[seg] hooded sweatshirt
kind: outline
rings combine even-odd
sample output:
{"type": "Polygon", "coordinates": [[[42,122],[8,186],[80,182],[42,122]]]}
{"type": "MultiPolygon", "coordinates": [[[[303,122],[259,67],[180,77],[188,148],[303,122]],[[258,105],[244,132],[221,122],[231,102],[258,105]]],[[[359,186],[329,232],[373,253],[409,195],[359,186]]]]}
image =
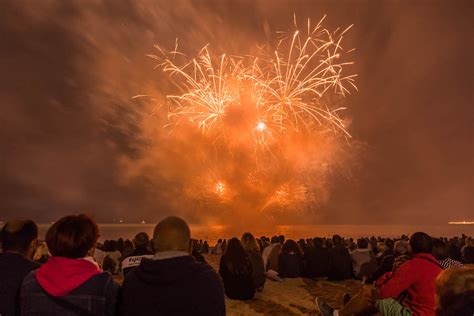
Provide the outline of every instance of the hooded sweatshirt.
{"type": "Polygon", "coordinates": [[[128,273],[125,278],[122,289],[120,315],[210,315],[225,315],[224,293],[222,283],[216,271],[205,263],[197,262],[193,257],[186,254],[172,254],[168,256],[158,252],[162,255],[153,259],[143,258],[139,266],[128,273]]]}
{"type": "Polygon", "coordinates": [[[39,268],[35,276],[38,283],[46,292],[53,296],[62,296],[66,295],[81,285],[95,275],[100,273],[100,269],[96,263],[89,259],[73,259],[61,257],[51,257],[46,264],[39,268]]]}
{"type": "Polygon", "coordinates": [[[92,258],[87,258],[73,259],[61,257],[51,257],[47,262],[37,270],[31,272],[24,280],[21,291],[21,305],[22,315],[75,315],[79,314],[90,315],[113,315],[115,311],[115,307],[116,299],[119,287],[112,279],[108,273],[102,272],[92,258]]]}

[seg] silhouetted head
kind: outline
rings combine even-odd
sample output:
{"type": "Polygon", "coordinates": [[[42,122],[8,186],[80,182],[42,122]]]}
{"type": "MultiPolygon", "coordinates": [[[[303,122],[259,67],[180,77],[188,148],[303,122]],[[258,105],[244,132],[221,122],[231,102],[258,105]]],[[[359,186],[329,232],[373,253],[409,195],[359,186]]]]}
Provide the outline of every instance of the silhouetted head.
{"type": "Polygon", "coordinates": [[[432,244],[432,252],[434,257],[438,260],[443,260],[449,257],[449,247],[446,243],[439,239],[433,239],[432,244]]]}
{"type": "Polygon", "coordinates": [[[362,238],[357,240],[357,247],[360,249],[367,249],[368,247],[368,241],[364,238],[362,238]]]}
{"type": "Polygon", "coordinates": [[[392,239],[388,238],[384,240],[384,242],[387,248],[388,249],[393,250],[394,246],[394,241],[392,239]]]}
{"type": "Polygon", "coordinates": [[[38,230],[37,226],[33,221],[29,220],[13,220],[4,224],[2,231],[2,244],[3,252],[16,252],[21,254],[29,258],[31,257],[34,251],[34,245],[38,237],[38,230]]]}
{"type": "Polygon", "coordinates": [[[147,247],[149,243],[149,238],[148,234],[144,232],[137,233],[133,240],[133,242],[136,248],[138,248],[142,249],[147,248],[147,247]]]}
{"type": "Polygon", "coordinates": [[[74,215],[66,216],[55,222],[48,230],[45,239],[50,252],[53,256],[57,256],[69,258],[82,258],[92,254],[92,252],[95,247],[99,234],[98,227],[95,221],[87,215],[82,214],[78,215],[74,215]]]}
{"type": "Polygon", "coordinates": [[[274,244],[275,243],[279,243],[280,242],[278,236],[273,236],[271,239],[271,243],[274,244]]]}
{"type": "Polygon", "coordinates": [[[322,238],[317,237],[313,239],[314,246],[318,248],[321,248],[323,246],[323,242],[322,238]]]}
{"type": "Polygon", "coordinates": [[[411,237],[409,243],[414,254],[423,253],[432,253],[432,239],[428,234],[421,232],[415,232],[411,237]]]}
{"type": "Polygon", "coordinates": [[[241,240],[242,247],[247,251],[254,251],[258,252],[260,249],[259,245],[257,242],[257,241],[251,233],[247,232],[243,234],[241,240]]]}
{"type": "Polygon", "coordinates": [[[279,235],[278,238],[280,244],[283,244],[285,241],[285,236],[283,235],[279,235]]]}
{"type": "Polygon", "coordinates": [[[332,239],[334,246],[338,246],[342,245],[342,240],[341,236],[337,235],[333,235],[332,239]]]}
{"type": "Polygon", "coordinates": [[[292,239],[288,239],[283,245],[282,247],[281,254],[289,254],[293,253],[298,255],[302,257],[303,255],[302,251],[299,245],[293,240],[292,239]]]}
{"type": "Polygon", "coordinates": [[[180,251],[189,251],[190,239],[190,229],[187,223],[183,219],[173,216],[171,216],[164,219],[156,225],[153,235],[153,243],[155,251],[156,252],[173,251],[171,250],[180,251]]]}

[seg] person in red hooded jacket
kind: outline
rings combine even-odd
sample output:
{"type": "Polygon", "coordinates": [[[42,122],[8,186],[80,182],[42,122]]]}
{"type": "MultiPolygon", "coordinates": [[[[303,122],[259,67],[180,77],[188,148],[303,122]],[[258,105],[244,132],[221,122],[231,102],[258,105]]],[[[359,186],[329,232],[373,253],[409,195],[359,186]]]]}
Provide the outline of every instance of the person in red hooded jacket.
{"type": "Polygon", "coordinates": [[[116,313],[116,303],[119,287],[107,272],[102,272],[97,263],[91,258],[98,238],[98,228],[96,223],[89,217],[85,215],[73,215],[61,218],[50,227],[46,235],[46,242],[52,255],[45,264],[38,269],[29,273],[24,279],[20,295],[21,315],[112,315],[116,313]]]}
{"type": "Polygon", "coordinates": [[[431,253],[432,251],[432,238],[425,233],[417,232],[412,235],[410,239],[410,244],[413,254],[413,258],[400,265],[396,270],[380,287],[380,292],[370,286],[366,286],[350,301],[341,310],[335,310],[318,297],[315,301],[318,310],[325,316],[343,316],[361,313],[368,314],[367,310],[373,312],[377,311],[384,316],[435,316],[435,281],[442,268],[431,253]]]}

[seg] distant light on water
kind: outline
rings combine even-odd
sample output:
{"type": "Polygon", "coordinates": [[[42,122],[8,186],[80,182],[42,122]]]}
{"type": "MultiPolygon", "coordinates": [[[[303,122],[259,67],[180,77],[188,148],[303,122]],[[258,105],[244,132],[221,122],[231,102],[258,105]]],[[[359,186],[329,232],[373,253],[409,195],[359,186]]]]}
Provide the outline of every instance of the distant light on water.
{"type": "Polygon", "coordinates": [[[474,221],[452,221],[448,222],[448,224],[453,225],[474,225],[474,221]]]}

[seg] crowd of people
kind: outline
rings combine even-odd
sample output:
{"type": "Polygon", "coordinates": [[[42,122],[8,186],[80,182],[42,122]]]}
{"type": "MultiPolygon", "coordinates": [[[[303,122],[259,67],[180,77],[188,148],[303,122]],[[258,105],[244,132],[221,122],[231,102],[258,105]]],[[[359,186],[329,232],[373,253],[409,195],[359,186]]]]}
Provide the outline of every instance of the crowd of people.
{"type": "Polygon", "coordinates": [[[157,224],[151,237],[143,231],[130,240],[108,240],[98,244],[99,229],[95,221],[85,215],[70,215],[57,220],[47,231],[44,241],[38,243],[38,227],[31,220],[12,220],[2,227],[2,252],[0,256],[0,316],[25,315],[225,315],[225,297],[234,300],[251,300],[264,290],[266,282],[283,282],[288,278],[326,279],[333,281],[356,279],[364,284],[359,292],[352,297],[346,293],[340,309],[333,308],[319,297],[315,298],[315,308],[323,315],[369,315],[375,313],[383,315],[470,315],[474,315],[474,241],[471,237],[435,238],[421,232],[395,239],[375,237],[355,239],[338,236],[295,240],[279,236],[257,238],[250,233],[244,233],[241,238],[221,239],[212,247],[205,241],[192,239],[188,224],[179,217],[168,217],[157,224]],[[220,255],[218,272],[205,262],[207,256],[220,255]],[[124,275],[122,284],[117,283],[115,275],[124,275]]]}

